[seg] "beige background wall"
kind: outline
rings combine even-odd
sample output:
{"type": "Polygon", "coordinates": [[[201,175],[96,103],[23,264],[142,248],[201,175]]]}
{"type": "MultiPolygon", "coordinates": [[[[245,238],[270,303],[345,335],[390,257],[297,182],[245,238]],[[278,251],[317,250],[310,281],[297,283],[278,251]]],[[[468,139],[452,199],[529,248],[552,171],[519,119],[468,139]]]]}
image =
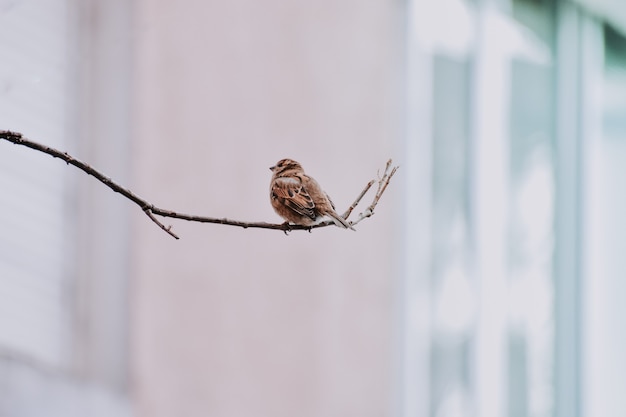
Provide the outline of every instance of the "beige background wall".
{"type": "MultiPolygon", "coordinates": [[[[161,207],[189,213],[254,221],[282,221],[272,212],[268,198],[269,167],[284,156],[297,159],[322,185],[342,212],[389,158],[397,155],[402,116],[401,73],[402,3],[397,1],[292,2],[275,0],[260,2],[150,1],[138,1],[134,10],[132,102],[132,187],[161,207]]],[[[400,182],[395,183],[382,201],[374,218],[360,224],[356,233],[332,228],[290,233],[171,221],[181,241],[170,238],[138,212],[132,216],[131,271],[131,387],[138,416],[382,416],[391,414],[394,346],[393,307],[397,278],[394,215],[400,182]]]]}

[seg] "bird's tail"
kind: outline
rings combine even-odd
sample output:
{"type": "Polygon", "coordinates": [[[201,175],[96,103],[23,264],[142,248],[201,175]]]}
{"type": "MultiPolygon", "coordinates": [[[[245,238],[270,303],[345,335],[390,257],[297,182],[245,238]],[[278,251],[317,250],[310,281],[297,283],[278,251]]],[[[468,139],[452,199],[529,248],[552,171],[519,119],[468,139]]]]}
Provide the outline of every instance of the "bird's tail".
{"type": "Polygon", "coordinates": [[[350,223],[335,212],[329,212],[328,215],[338,227],[349,229],[355,231],[355,230],[350,223]]]}

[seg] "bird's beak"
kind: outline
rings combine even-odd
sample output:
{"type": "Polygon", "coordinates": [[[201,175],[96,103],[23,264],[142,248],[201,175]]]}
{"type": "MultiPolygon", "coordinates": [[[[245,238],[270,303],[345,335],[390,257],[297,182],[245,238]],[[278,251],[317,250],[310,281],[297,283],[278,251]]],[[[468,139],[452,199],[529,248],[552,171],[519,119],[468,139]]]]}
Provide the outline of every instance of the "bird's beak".
{"type": "Polygon", "coordinates": [[[271,171],[274,171],[276,167],[277,166],[273,166],[269,168],[271,171]]]}

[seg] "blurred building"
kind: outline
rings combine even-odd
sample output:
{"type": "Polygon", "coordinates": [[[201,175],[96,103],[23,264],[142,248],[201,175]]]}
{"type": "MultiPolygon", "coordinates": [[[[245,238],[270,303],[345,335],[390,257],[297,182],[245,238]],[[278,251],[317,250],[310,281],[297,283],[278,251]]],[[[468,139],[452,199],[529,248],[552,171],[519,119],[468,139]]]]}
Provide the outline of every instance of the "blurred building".
{"type": "Polygon", "coordinates": [[[194,214],[254,221],[280,221],[268,205],[269,166],[285,156],[297,159],[324,187],[342,211],[391,156],[401,167],[372,218],[360,223],[357,233],[331,228],[289,234],[169,220],[181,240],[166,235],[133,204],[77,170],[40,153],[0,140],[0,417],[52,416],[197,416],[608,417],[625,415],[626,333],[621,327],[626,281],[624,199],[620,189],[626,170],[626,4],[619,0],[497,0],[290,2],[0,0],[0,129],[18,130],[31,139],[71,153],[160,207],[194,214]]]}

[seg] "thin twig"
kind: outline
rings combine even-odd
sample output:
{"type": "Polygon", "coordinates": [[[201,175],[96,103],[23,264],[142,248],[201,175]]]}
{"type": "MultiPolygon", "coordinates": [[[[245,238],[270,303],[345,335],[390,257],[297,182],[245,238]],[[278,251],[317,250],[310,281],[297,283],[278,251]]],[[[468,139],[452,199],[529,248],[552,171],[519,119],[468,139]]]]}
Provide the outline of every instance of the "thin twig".
{"type": "Polygon", "coordinates": [[[386,189],[391,179],[396,172],[399,167],[397,165],[390,170],[393,160],[389,159],[382,177],[379,178],[378,183],[378,188],[373,200],[369,207],[368,206],[364,212],[360,213],[356,221],[352,222],[353,226],[359,223],[366,218],[368,218],[374,215],[374,210],[380,199],[382,195],[386,189]]]}
{"type": "Polygon", "coordinates": [[[348,209],[342,215],[343,218],[347,220],[348,218],[364,196],[375,182],[374,180],[371,180],[365,187],[359,195],[348,209]]]}
{"type": "MultiPolygon", "coordinates": [[[[125,188],[119,185],[89,165],[73,157],[67,153],[32,141],[24,137],[21,133],[4,130],[0,130],[0,138],[18,145],[22,145],[58,158],[92,176],[115,192],[119,193],[140,207],[145,214],[164,231],[176,239],[180,238],[171,230],[171,226],[166,226],[154,216],[174,218],[195,222],[219,224],[241,227],[245,229],[252,228],[260,228],[278,230],[286,232],[294,230],[310,230],[316,228],[325,227],[335,224],[331,221],[325,221],[312,226],[303,226],[284,223],[280,224],[261,222],[250,222],[185,214],[159,208],[125,188]]],[[[355,225],[364,219],[373,215],[374,209],[392,177],[398,168],[395,167],[389,172],[392,161],[389,160],[382,178],[378,180],[379,185],[373,201],[352,225],[355,225]]],[[[371,187],[376,181],[370,181],[343,215],[347,219],[371,187]]]]}
{"type": "Polygon", "coordinates": [[[170,235],[176,239],[179,239],[178,235],[171,231],[171,226],[165,226],[160,222],[156,218],[153,214],[153,210],[150,208],[144,208],[144,213],[163,230],[170,235]]]}

